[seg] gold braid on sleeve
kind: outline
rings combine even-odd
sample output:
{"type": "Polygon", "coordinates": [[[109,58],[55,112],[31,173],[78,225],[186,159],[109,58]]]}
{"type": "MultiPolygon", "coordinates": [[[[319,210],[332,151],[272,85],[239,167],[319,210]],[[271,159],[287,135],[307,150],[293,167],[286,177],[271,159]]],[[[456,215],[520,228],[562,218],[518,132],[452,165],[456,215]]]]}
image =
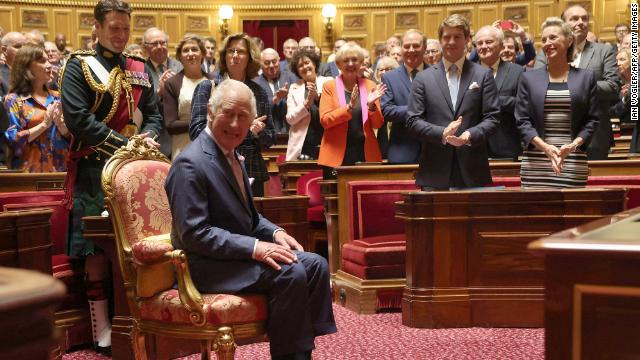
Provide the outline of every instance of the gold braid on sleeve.
{"type": "Polygon", "coordinates": [[[90,68],[87,62],[80,57],[79,58],[83,73],[88,84],[91,89],[102,97],[102,94],[109,92],[113,99],[109,114],[101,121],[106,124],[112,119],[117,110],[121,91],[125,91],[129,114],[129,117],[132,117],[134,104],[133,100],[131,84],[126,79],[124,71],[118,66],[112,69],[109,75],[107,84],[100,84],[95,80],[91,74],[90,68]]]}

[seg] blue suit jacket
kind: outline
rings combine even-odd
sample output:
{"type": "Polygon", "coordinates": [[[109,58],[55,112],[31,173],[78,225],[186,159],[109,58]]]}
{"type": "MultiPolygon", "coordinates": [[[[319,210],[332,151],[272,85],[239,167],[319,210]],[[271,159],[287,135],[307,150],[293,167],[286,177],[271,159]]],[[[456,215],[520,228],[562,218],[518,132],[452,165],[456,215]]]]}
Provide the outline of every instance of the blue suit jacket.
{"type": "Polygon", "coordinates": [[[203,292],[236,292],[258,281],[261,264],[251,258],[256,238],[265,241],[273,241],[273,233],[278,227],[260,215],[254,206],[246,171],[243,170],[244,188],[250,200],[242,202],[242,196],[233,172],[225,156],[207,132],[203,131],[198,138],[190,144],[174,159],[165,183],[165,187],[172,214],[172,242],[175,248],[184,250],[188,254],[190,272],[197,289],[203,292]]]}
{"type": "Polygon", "coordinates": [[[469,61],[465,59],[460,80],[456,107],[454,110],[449,92],[444,65],[442,61],[417,75],[412,84],[412,92],[408,108],[407,129],[422,140],[422,152],[416,179],[417,185],[438,188],[447,188],[452,186],[452,168],[457,166],[465,187],[476,187],[485,186],[492,181],[489,167],[486,140],[495,130],[499,122],[499,109],[495,82],[491,70],[469,61]],[[470,132],[471,146],[456,147],[442,143],[442,135],[447,125],[460,116],[464,117],[463,122],[455,135],[459,135],[466,131],[470,132]]]}
{"type": "Polygon", "coordinates": [[[381,109],[385,120],[392,123],[387,156],[389,163],[411,163],[415,164],[419,161],[421,145],[418,139],[410,135],[406,127],[407,113],[409,100],[411,93],[411,81],[405,66],[401,66],[391,71],[385,73],[382,77],[382,82],[387,86],[387,90],[381,98],[381,109]]]}
{"type": "MultiPolygon", "coordinates": [[[[543,67],[523,73],[518,89],[515,115],[518,128],[524,140],[525,146],[529,147],[532,139],[536,136],[545,137],[544,116],[544,104],[549,81],[547,70],[543,67]]],[[[571,99],[571,139],[580,136],[586,141],[582,146],[583,150],[589,143],[599,122],[598,109],[599,103],[597,85],[594,74],[590,71],[571,67],[567,81],[571,99]]]]}
{"type": "MultiPolygon", "coordinates": [[[[261,74],[252,80],[259,85],[265,92],[267,96],[267,99],[271,105],[271,110],[274,127],[277,133],[288,133],[289,129],[289,125],[286,120],[287,108],[287,97],[275,104],[274,105],[271,101],[274,95],[264,74],[261,74]]],[[[276,89],[282,87],[286,84],[290,85],[297,82],[296,76],[288,70],[283,70],[281,69],[279,78],[276,84],[276,89]]]]}
{"type": "Polygon", "coordinates": [[[518,85],[522,74],[524,71],[523,67],[512,63],[501,61],[498,67],[495,79],[496,83],[501,114],[500,125],[492,136],[488,138],[488,146],[490,158],[506,158],[515,159],[522,153],[521,138],[516,126],[514,114],[518,85]]]}

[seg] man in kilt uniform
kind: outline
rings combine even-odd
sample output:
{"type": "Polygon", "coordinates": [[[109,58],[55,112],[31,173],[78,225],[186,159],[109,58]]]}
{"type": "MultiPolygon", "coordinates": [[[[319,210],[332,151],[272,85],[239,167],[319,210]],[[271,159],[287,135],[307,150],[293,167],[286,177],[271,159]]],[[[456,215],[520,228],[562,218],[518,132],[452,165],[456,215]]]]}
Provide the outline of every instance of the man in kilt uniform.
{"type": "Polygon", "coordinates": [[[60,90],[65,121],[73,137],[67,161],[66,195],[65,204],[71,212],[67,252],[73,258],[84,259],[87,279],[87,294],[90,306],[94,343],[99,351],[108,351],[111,343],[111,328],[108,313],[108,298],[105,292],[109,275],[108,264],[100,249],[82,236],[83,228],[81,217],[100,215],[104,208],[104,197],[101,187],[101,173],[105,163],[119,148],[127,144],[129,137],[140,132],[150,146],[160,146],[155,140],[161,128],[162,118],[158,111],[157,98],[149,75],[145,68],[144,59],[122,53],[129,39],[131,8],[126,2],[119,0],[99,0],[94,9],[95,24],[98,41],[95,51],[78,51],[71,54],[60,74],[60,90]]]}

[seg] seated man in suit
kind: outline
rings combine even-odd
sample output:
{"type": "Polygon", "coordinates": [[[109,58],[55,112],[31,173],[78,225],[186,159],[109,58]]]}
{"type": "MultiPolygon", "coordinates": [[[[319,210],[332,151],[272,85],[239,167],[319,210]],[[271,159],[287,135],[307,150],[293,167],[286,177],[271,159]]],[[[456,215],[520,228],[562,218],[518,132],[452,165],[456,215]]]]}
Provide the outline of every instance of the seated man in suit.
{"type": "Polygon", "coordinates": [[[495,80],[498,94],[501,120],[496,132],[487,139],[490,158],[500,158],[517,159],[522,152],[522,148],[519,131],[517,130],[514,115],[517,89],[520,77],[523,72],[523,67],[509,62],[501,61],[500,54],[503,47],[504,34],[501,29],[491,26],[484,26],[475,35],[475,41],[480,64],[491,69],[495,80]]]}
{"type": "Polygon", "coordinates": [[[418,74],[412,84],[412,93],[409,101],[407,125],[409,132],[422,140],[422,151],[415,182],[425,190],[476,187],[486,186],[492,182],[488,161],[486,140],[495,130],[498,125],[499,110],[497,100],[496,85],[491,70],[469,61],[465,57],[466,46],[470,39],[470,31],[468,19],[454,13],[440,24],[438,31],[443,50],[443,57],[442,61],[418,74]]]}
{"type": "Polygon", "coordinates": [[[248,178],[234,149],[242,143],[256,115],[256,101],[250,88],[242,82],[230,79],[224,81],[215,89],[210,103],[208,124],[204,131],[174,159],[165,184],[172,215],[172,241],[175,248],[184,250],[188,254],[190,271],[197,290],[207,293],[265,293],[269,300],[269,313],[267,331],[270,341],[270,349],[273,359],[310,359],[315,337],[336,332],[330,296],[330,282],[327,261],[319,255],[304,252],[300,244],[283,230],[260,215],[255,209],[248,178]]]}
{"type": "Polygon", "coordinates": [[[402,66],[383,74],[382,82],[387,86],[387,90],[381,99],[381,109],[386,122],[391,122],[391,127],[388,148],[388,162],[392,164],[415,164],[419,161],[421,144],[419,140],[408,133],[406,126],[407,114],[407,108],[411,91],[411,85],[418,73],[424,69],[425,38],[420,31],[411,29],[405,32],[402,39],[402,66]]]}
{"type": "Polygon", "coordinates": [[[261,86],[266,93],[267,97],[271,104],[271,110],[274,127],[277,133],[288,133],[289,129],[289,125],[286,120],[287,108],[287,97],[290,85],[297,81],[297,77],[287,69],[280,69],[279,53],[271,48],[267,48],[261,51],[261,63],[262,73],[252,80],[261,86]]]}

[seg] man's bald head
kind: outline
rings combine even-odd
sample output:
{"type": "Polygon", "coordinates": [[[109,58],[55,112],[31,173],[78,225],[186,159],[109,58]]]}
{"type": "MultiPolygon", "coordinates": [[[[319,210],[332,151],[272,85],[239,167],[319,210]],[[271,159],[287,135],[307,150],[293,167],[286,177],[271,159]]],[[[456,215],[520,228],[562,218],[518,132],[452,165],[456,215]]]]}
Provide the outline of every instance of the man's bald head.
{"type": "Polygon", "coordinates": [[[16,53],[21,47],[27,43],[27,39],[22,33],[16,32],[9,32],[3,36],[2,41],[2,46],[4,53],[5,51],[6,62],[8,66],[12,66],[14,58],[16,53]]]}

